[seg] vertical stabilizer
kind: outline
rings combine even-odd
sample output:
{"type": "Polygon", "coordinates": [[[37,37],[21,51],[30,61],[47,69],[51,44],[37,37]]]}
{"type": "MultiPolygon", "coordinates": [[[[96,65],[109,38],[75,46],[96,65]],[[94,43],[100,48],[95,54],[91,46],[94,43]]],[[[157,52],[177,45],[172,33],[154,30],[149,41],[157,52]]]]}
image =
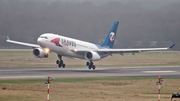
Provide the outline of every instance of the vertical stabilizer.
{"type": "Polygon", "coordinates": [[[112,27],[109,32],[104,41],[100,46],[105,47],[113,48],[114,43],[116,36],[116,34],[119,22],[117,21],[115,21],[112,27]]]}

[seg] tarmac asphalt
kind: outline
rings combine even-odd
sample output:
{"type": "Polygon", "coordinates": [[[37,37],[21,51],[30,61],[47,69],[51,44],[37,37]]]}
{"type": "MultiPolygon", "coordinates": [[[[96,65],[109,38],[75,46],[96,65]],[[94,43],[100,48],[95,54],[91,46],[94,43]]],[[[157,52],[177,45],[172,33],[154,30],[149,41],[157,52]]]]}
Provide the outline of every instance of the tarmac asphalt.
{"type": "Polygon", "coordinates": [[[96,70],[88,70],[90,69],[83,67],[85,68],[74,67],[76,68],[10,68],[0,67],[0,79],[8,79],[33,78],[47,78],[48,74],[49,75],[54,78],[66,78],[85,77],[158,77],[158,76],[174,78],[179,78],[180,76],[180,66],[145,66],[143,67],[100,67],[96,67],[96,70]]]}

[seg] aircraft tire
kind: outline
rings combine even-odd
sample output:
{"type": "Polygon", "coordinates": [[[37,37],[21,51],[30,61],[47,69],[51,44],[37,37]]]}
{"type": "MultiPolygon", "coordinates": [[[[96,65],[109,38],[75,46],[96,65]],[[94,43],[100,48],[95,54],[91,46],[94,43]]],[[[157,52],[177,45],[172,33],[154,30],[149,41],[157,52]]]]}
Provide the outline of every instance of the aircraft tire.
{"type": "Polygon", "coordinates": [[[96,67],[96,66],[94,64],[92,67],[94,71],[96,67]]]}
{"type": "Polygon", "coordinates": [[[60,69],[62,65],[60,64],[58,66],[60,69]]]}
{"type": "Polygon", "coordinates": [[[87,62],[86,65],[89,66],[89,62],[87,62]]]}
{"type": "Polygon", "coordinates": [[[56,64],[59,64],[61,62],[58,60],[57,59],[56,64]]]}
{"type": "Polygon", "coordinates": [[[87,67],[90,69],[91,69],[91,66],[87,67]]]}
{"type": "Polygon", "coordinates": [[[63,64],[62,67],[65,68],[65,64],[63,64]]]}

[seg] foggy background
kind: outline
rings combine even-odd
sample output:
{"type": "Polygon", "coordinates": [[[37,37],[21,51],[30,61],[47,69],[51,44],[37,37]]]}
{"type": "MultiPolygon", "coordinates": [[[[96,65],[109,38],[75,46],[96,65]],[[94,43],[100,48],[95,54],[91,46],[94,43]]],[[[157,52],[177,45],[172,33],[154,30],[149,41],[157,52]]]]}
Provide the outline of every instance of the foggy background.
{"type": "Polygon", "coordinates": [[[104,40],[110,29],[115,21],[119,21],[119,25],[116,37],[114,48],[125,48],[160,47],[166,47],[171,45],[175,43],[176,45],[173,50],[179,50],[180,36],[180,0],[113,0],[115,1],[109,0],[0,0],[0,49],[9,48],[27,48],[22,46],[9,43],[6,43],[6,36],[10,36],[10,39],[25,42],[32,43],[36,44],[38,36],[44,33],[53,33],[82,40],[94,43],[99,44],[104,40]]]}

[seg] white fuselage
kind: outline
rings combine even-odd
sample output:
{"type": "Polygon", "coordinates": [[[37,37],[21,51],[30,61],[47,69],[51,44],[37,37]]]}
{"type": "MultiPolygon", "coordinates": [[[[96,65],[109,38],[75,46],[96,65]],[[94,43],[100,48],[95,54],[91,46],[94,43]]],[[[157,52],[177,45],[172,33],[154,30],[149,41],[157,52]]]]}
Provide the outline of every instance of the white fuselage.
{"type": "Polygon", "coordinates": [[[37,43],[43,48],[47,48],[52,52],[54,52],[62,56],[71,57],[83,59],[85,59],[84,54],[75,54],[77,53],[72,51],[72,50],[81,49],[98,49],[97,45],[87,42],[71,38],[55,34],[47,33],[46,34],[42,34],[37,40],[37,43]]]}

